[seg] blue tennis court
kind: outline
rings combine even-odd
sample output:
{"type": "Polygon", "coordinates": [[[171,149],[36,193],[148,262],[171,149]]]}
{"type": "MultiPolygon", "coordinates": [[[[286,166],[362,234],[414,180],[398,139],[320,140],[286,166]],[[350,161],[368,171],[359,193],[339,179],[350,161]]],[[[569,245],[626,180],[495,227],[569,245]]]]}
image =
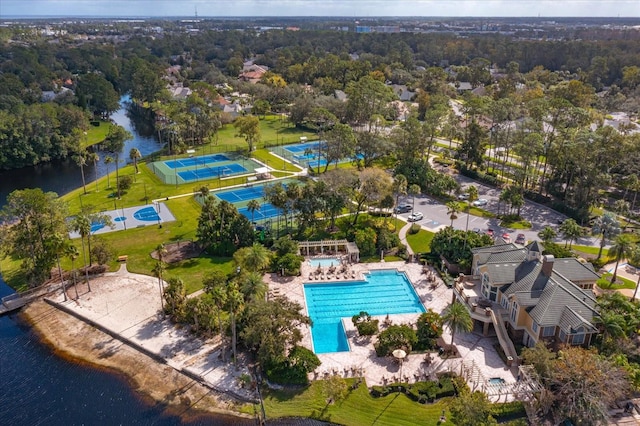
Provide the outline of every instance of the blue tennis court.
{"type": "Polygon", "coordinates": [[[172,169],[186,167],[200,166],[204,166],[209,164],[213,164],[224,161],[229,161],[230,159],[226,156],[222,154],[213,154],[215,155],[210,155],[187,158],[180,159],[176,160],[172,160],[164,161],[166,166],[172,169]]]}
{"type": "Polygon", "coordinates": [[[308,162],[308,167],[313,168],[323,167],[326,166],[327,162],[325,159],[321,158],[320,160],[313,160],[308,162]]]}
{"type": "Polygon", "coordinates": [[[257,186],[252,186],[243,188],[239,188],[222,192],[215,193],[215,195],[222,200],[232,203],[247,201],[255,199],[259,199],[264,197],[264,185],[257,186]]]}
{"type": "Polygon", "coordinates": [[[177,173],[184,181],[188,182],[203,179],[207,179],[225,177],[236,174],[247,172],[246,168],[236,163],[232,163],[224,166],[208,167],[204,167],[199,169],[183,171],[177,173]]]}
{"type": "MultiPolygon", "coordinates": [[[[260,208],[253,212],[253,220],[256,221],[272,218],[277,216],[282,213],[280,210],[269,203],[260,204],[260,208]]],[[[252,220],[252,214],[247,207],[238,208],[238,212],[246,217],[250,220],[252,220]]]]}
{"type": "Polygon", "coordinates": [[[307,142],[309,143],[304,143],[284,146],[284,149],[288,151],[293,154],[304,153],[305,150],[316,150],[317,152],[318,147],[320,144],[320,142],[307,142]]]}

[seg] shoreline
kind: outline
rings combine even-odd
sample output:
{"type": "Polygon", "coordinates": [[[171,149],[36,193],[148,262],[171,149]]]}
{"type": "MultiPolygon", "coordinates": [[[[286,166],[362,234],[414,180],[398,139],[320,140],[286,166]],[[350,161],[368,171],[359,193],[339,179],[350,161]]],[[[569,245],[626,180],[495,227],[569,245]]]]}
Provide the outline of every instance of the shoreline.
{"type": "Polygon", "coordinates": [[[254,417],[238,412],[240,403],[225,395],[209,388],[181,373],[166,364],[162,364],[105,333],[41,300],[37,300],[22,309],[21,318],[29,324],[43,344],[51,348],[55,355],[72,362],[114,373],[124,379],[135,394],[150,406],[159,405],[163,406],[163,415],[179,416],[183,420],[191,421],[204,417],[215,416],[216,420],[237,423],[243,420],[252,421],[254,417]]]}

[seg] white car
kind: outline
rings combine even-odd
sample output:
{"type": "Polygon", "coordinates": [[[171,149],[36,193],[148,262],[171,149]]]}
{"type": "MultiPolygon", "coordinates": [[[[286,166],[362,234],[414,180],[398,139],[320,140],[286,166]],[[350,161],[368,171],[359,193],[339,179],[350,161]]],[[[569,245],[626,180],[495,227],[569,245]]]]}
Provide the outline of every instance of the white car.
{"type": "Polygon", "coordinates": [[[475,206],[484,206],[488,204],[488,200],[482,198],[477,200],[472,203],[475,206]]]}
{"type": "Polygon", "coordinates": [[[423,213],[419,212],[414,212],[410,214],[408,218],[408,221],[413,222],[419,221],[419,220],[423,219],[423,213]]]}

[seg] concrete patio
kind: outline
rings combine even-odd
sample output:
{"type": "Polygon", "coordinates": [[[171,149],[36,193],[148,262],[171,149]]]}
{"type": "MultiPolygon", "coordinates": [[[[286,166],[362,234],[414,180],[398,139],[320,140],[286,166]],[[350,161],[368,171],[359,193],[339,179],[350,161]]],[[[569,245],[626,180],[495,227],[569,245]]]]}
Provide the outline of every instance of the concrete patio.
{"type": "MultiPolygon", "coordinates": [[[[368,386],[385,384],[400,380],[411,382],[435,377],[436,373],[450,371],[460,374],[467,372],[469,384],[472,388],[481,388],[486,378],[502,378],[506,384],[516,383],[517,368],[508,369],[493,346],[499,340],[494,336],[483,337],[481,330],[470,333],[457,333],[455,343],[460,354],[460,358],[446,359],[442,358],[436,353],[431,354],[432,360],[429,364],[425,363],[425,354],[409,354],[404,360],[401,373],[399,363],[390,357],[377,357],[374,348],[375,338],[362,338],[358,336],[350,318],[344,318],[343,322],[351,351],[317,354],[322,364],[316,372],[310,375],[310,379],[321,379],[329,375],[337,374],[346,377],[364,377],[368,386]]],[[[380,262],[348,265],[347,280],[342,275],[338,281],[362,280],[364,272],[377,269],[395,269],[406,273],[421,301],[425,309],[431,308],[440,314],[452,301],[452,291],[437,277],[435,283],[428,282],[423,266],[416,263],[394,262],[380,262]],[[351,270],[355,273],[352,279],[351,270]]],[[[338,278],[308,281],[309,275],[317,269],[310,266],[309,261],[304,263],[300,277],[281,277],[276,274],[266,275],[271,295],[280,295],[298,303],[306,309],[303,284],[309,282],[316,284],[336,282],[338,278]]],[[[419,314],[402,314],[388,316],[394,324],[414,324],[419,314]]],[[[304,327],[302,346],[312,349],[311,331],[309,327],[304,327]]],[[[451,338],[448,328],[445,327],[443,338],[445,342],[450,342],[451,338]]],[[[381,324],[386,317],[378,317],[381,324]]]]}

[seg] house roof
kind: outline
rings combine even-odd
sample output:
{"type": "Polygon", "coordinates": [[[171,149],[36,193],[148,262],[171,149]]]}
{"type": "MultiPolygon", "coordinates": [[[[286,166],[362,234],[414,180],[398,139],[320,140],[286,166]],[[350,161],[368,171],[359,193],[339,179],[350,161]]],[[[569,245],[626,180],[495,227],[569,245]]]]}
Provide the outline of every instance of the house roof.
{"type": "Polygon", "coordinates": [[[544,260],[537,256],[531,256],[541,248],[539,243],[534,242],[521,249],[513,251],[511,243],[472,250],[488,261],[478,263],[481,272],[486,273],[490,282],[501,286],[500,290],[504,297],[515,297],[520,306],[525,307],[533,320],[541,326],[559,326],[569,334],[578,327],[583,326],[588,330],[595,330],[591,323],[596,312],[595,307],[596,301],[592,294],[581,289],[575,282],[584,281],[595,281],[598,277],[591,264],[584,264],[573,258],[552,259],[553,267],[550,274],[543,271],[544,260]]]}
{"type": "Polygon", "coordinates": [[[478,255],[477,260],[478,265],[495,262],[520,262],[526,258],[527,250],[524,249],[512,243],[507,244],[502,244],[486,247],[472,249],[472,253],[478,255]]]}

